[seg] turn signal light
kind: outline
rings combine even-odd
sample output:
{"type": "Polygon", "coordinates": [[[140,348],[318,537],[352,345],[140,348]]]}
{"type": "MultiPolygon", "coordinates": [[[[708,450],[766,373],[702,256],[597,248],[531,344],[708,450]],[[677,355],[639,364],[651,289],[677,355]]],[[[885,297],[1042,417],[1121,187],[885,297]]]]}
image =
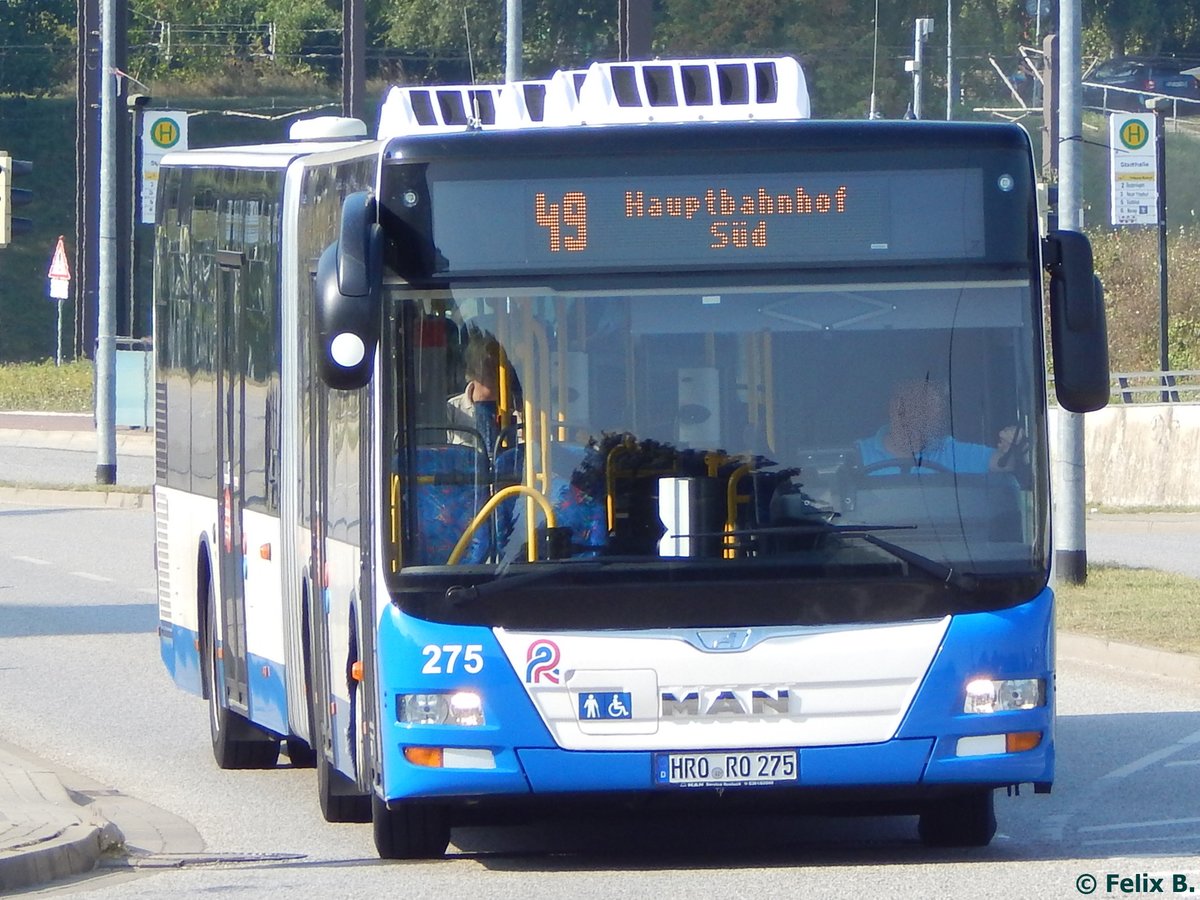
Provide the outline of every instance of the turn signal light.
{"type": "Polygon", "coordinates": [[[1006,742],[1006,751],[1010,753],[1031,750],[1035,748],[1040,744],[1041,736],[1041,732],[1018,732],[1005,734],[1006,742]]]}
{"type": "Polygon", "coordinates": [[[440,769],[443,765],[443,752],[442,748],[424,747],[405,747],[403,753],[406,760],[415,765],[440,769]]]}

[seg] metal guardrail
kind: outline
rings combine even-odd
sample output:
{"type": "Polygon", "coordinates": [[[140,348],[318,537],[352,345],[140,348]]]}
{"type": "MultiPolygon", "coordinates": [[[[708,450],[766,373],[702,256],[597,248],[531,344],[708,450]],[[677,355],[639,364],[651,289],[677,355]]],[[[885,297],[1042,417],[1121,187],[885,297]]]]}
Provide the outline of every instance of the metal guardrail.
{"type": "Polygon", "coordinates": [[[1112,401],[1124,403],[1200,402],[1200,371],[1195,370],[1118,373],[1113,375],[1112,401]]]}
{"type": "MultiPolygon", "coordinates": [[[[1178,370],[1165,372],[1157,371],[1114,373],[1111,378],[1110,404],[1163,403],[1200,403],[1200,370],[1178,370]]],[[[1054,379],[1051,373],[1047,380],[1049,397],[1054,400],[1054,379]]]]}
{"type": "Polygon", "coordinates": [[[1145,112],[1145,100],[1151,99],[1171,101],[1169,118],[1176,118],[1182,114],[1195,114],[1200,112],[1200,100],[1196,100],[1144,90],[1114,86],[1085,80],[1081,83],[1083,88],[1102,91],[1102,102],[1099,108],[1103,111],[1129,111],[1110,107],[1109,96],[1131,95],[1142,100],[1135,103],[1136,111],[1145,112]]]}

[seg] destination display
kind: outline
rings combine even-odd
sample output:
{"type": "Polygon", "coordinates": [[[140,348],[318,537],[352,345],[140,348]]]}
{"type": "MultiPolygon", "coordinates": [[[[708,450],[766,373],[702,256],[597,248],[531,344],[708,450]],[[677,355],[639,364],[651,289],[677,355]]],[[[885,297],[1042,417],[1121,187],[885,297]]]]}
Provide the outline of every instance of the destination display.
{"type": "Polygon", "coordinates": [[[625,176],[430,181],[434,274],[455,275],[583,269],[652,269],[831,264],[865,261],[964,260],[985,255],[982,173],[974,168],[851,173],[625,176]]]}

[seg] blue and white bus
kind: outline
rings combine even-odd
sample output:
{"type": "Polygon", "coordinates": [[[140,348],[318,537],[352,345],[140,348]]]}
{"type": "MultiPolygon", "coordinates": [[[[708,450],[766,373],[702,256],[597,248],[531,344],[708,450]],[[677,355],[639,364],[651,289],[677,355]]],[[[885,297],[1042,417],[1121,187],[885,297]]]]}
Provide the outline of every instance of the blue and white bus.
{"type": "Polygon", "coordinates": [[[214,754],[221,767],[274,766],[283,743],[294,764],[316,764],[319,802],[327,819],[371,821],[384,858],[441,856],[456,824],[517,806],[687,804],[916,814],[927,844],[984,846],[995,833],[993,791],[1018,784],[1049,792],[1054,776],[1054,641],[1043,314],[1049,314],[1057,402],[1078,413],[1103,406],[1109,394],[1103,306],[1086,239],[1070,231],[1039,235],[1031,145],[1021,128],[1002,124],[810,120],[799,66],[780,59],[602,64],[539,85],[536,114],[500,89],[406,89],[389,99],[378,140],[341,120],[325,140],[172,154],[162,162],[155,289],[157,369],[157,549],[162,657],[179,685],[208,697],[214,754]],[[899,441],[897,388],[917,384],[932,405],[906,408],[929,428],[921,442],[899,441]]]}

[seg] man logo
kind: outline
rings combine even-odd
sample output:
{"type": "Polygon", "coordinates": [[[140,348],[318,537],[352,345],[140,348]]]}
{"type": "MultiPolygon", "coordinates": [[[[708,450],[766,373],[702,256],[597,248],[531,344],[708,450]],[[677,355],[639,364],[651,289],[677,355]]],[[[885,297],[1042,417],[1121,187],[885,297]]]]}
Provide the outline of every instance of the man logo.
{"type": "Polygon", "coordinates": [[[751,632],[745,628],[740,630],[724,630],[702,631],[697,632],[698,644],[701,649],[712,651],[722,651],[727,652],[740,650],[745,647],[751,632]]]}
{"type": "Polygon", "coordinates": [[[789,715],[792,709],[789,689],[768,690],[764,689],[738,690],[734,689],[702,689],[689,691],[681,697],[670,691],[661,692],[661,718],[675,720],[748,717],[780,717],[789,715]]]}

